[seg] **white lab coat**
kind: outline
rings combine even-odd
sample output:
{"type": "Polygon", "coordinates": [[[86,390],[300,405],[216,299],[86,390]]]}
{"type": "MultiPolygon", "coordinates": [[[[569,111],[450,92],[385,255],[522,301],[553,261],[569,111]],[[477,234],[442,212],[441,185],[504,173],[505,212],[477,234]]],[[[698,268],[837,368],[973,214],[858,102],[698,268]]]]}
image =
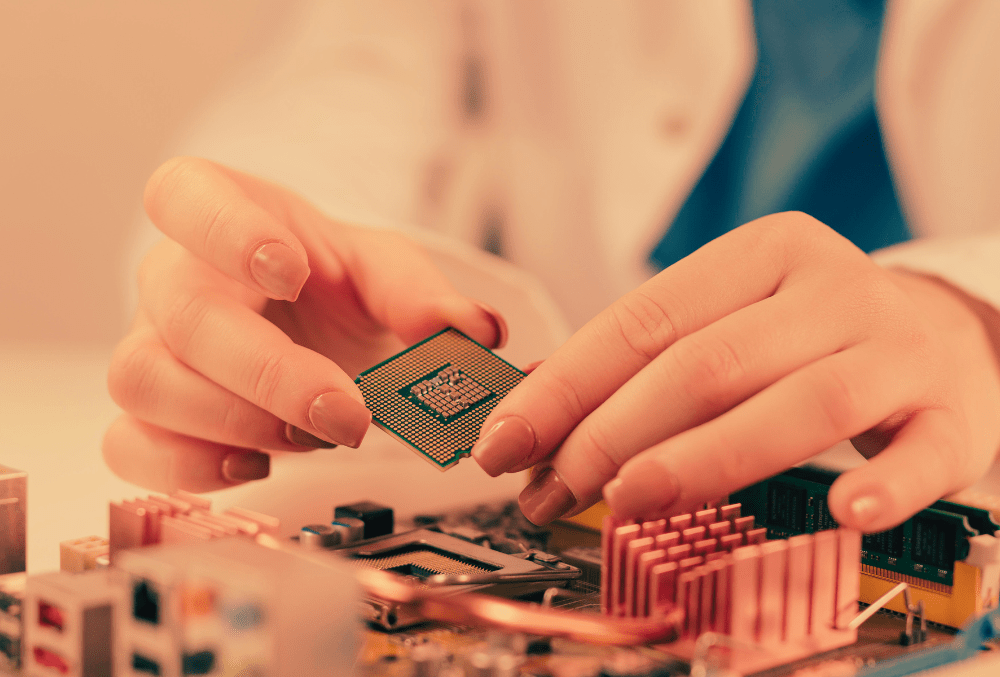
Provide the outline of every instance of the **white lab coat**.
{"type": "MultiPolygon", "coordinates": [[[[574,328],[650,275],[647,256],[724,138],[753,72],[755,50],[749,2],[742,0],[636,0],[632,1],[532,0],[356,0],[333,2],[305,3],[266,55],[200,117],[179,149],[212,158],[292,186],[331,214],[364,223],[419,226],[468,243],[479,243],[485,214],[502,214],[504,248],[510,260],[539,278],[574,328]],[[479,60],[485,74],[484,114],[472,120],[463,112],[469,59],[479,60]]],[[[877,77],[877,103],[888,153],[906,215],[918,240],[876,255],[880,261],[942,276],[977,297],[1000,308],[1000,30],[1000,3],[993,0],[889,0],[877,77]]],[[[430,246],[442,254],[446,239],[431,237],[430,246]]]]}

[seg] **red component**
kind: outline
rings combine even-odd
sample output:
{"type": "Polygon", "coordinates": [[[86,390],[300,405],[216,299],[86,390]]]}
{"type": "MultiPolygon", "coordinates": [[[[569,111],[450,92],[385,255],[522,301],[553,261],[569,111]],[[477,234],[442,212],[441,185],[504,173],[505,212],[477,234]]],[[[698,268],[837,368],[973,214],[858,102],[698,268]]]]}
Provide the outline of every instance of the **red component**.
{"type": "Polygon", "coordinates": [[[838,548],[838,570],[836,612],[834,624],[837,629],[847,629],[848,625],[858,612],[858,602],[860,583],[860,569],[858,565],[861,550],[862,538],[860,532],[846,529],[838,529],[837,533],[839,541],[838,548]]]}
{"type": "Polygon", "coordinates": [[[665,550],[680,544],[680,540],[681,534],[678,532],[668,532],[655,537],[655,548],[659,550],[665,550]]]}
{"type": "Polygon", "coordinates": [[[620,522],[608,514],[602,521],[602,535],[601,546],[602,556],[601,579],[601,609],[604,614],[613,614],[611,603],[610,594],[613,579],[612,574],[612,546],[613,534],[620,522]]]}
{"type": "Polygon", "coordinates": [[[700,556],[693,556],[678,560],[678,569],[679,573],[685,572],[701,565],[704,563],[704,558],[700,556]]]}
{"type": "Polygon", "coordinates": [[[685,612],[684,634],[697,636],[700,618],[701,576],[697,570],[689,570],[678,575],[677,580],[676,605],[685,612]]]}
{"type": "Polygon", "coordinates": [[[788,539],[787,585],[786,593],[785,628],[786,641],[800,643],[809,637],[811,608],[814,539],[812,534],[801,534],[788,539]]]}
{"type": "Polygon", "coordinates": [[[728,621],[732,614],[730,606],[732,562],[732,557],[719,563],[721,564],[715,571],[715,588],[714,615],[712,623],[713,630],[721,634],[729,634],[729,628],[728,621]]]}
{"type": "Polygon", "coordinates": [[[692,544],[697,541],[705,539],[707,530],[705,526],[697,526],[695,527],[691,527],[683,530],[681,539],[682,543],[690,543],[692,544]]]}
{"type": "Polygon", "coordinates": [[[718,597],[717,586],[717,578],[719,571],[725,568],[725,564],[721,562],[707,563],[698,569],[702,572],[700,620],[697,634],[700,635],[713,629],[715,614],[714,606],[718,597]]]}
{"type": "Polygon", "coordinates": [[[760,546],[746,546],[734,550],[731,574],[730,599],[730,616],[728,623],[730,637],[742,645],[751,645],[755,643],[759,614],[760,546]]]}
{"type": "Polygon", "coordinates": [[[712,538],[718,538],[730,534],[732,529],[732,524],[728,520],[711,524],[708,528],[708,536],[712,538]]]}
{"type": "Polygon", "coordinates": [[[641,523],[641,537],[654,537],[665,533],[667,528],[667,519],[661,519],[659,520],[649,521],[641,523]]]}
{"type": "Polygon", "coordinates": [[[788,542],[784,540],[775,540],[762,544],[760,550],[761,560],[760,597],[759,601],[758,642],[766,647],[779,644],[785,640],[785,617],[787,605],[786,597],[788,577],[787,569],[788,551],[788,542]]]}
{"type": "Polygon", "coordinates": [[[695,556],[704,556],[717,550],[718,541],[714,538],[710,538],[708,539],[700,540],[693,543],[693,547],[692,554],[695,556]]]}
{"type": "Polygon", "coordinates": [[[678,569],[678,562],[665,562],[654,565],[650,571],[650,580],[647,606],[650,616],[655,616],[670,609],[676,600],[676,580],[678,569]]]}
{"type": "Polygon", "coordinates": [[[693,515],[689,514],[685,514],[683,515],[679,515],[669,518],[668,527],[668,531],[675,531],[680,532],[692,526],[693,522],[693,515]]]}
{"type": "Polygon", "coordinates": [[[638,560],[636,593],[637,615],[641,617],[648,617],[652,611],[649,605],[649,592],[651,571],[653,567],[665,561],[665,552],[661,550],[655,550],[640,555],[638,560]]]}
{"type": "Polygon", "coordinates": [[[614,603],[607,607],[611,615],[654,620],[673,613],[680,622],[680,640],[672,643],[669,653],[689,658],[700,635],[712,631],[729,635],[737,645],[727,650],[726,665],[737,674],[750,674],[855,642],[858,634],[848,626],[857,613],[861,548],[861,533],[842,529],[767,541],[765,528],[754,528],[753,516],[739,517],[738,505],[724,506],[717,515],[705,510],[695,516],[706,522],[720,517],[724,520],[691,527],[692,514],[672,517],[668,525],[683,530],[657,534],[660,525],[650,521],[639,525],[606,521],[603,536],[604,553],[603,580],[614,603]]]}
{"type": "MultiPolygon", "coordinates": [[[[814,539],[810,636],[825,638],[834,628],[836,616],[836,584],[838,576],[837,561],[838,538],[835,530],[815,532],[814,539]]],[[[858,558],[860,563],[860,552],[858,558]]]]}
{"type": "Polygon", "coordinates": [[[740,517],[741,509],[741,504],[737,503],[723,506],[719,509],[719,520],[732,521],[740,517]]]}
{"type": "Polygon", "coordinates": [[[699,526],[708,526],[717,521],[718,510],[714,508],[704,510],[694,513],[694,525],[699,526]]]}
{"type": "Polygon", "coordinates": [[[39,601],[38,606],[38,622],[40,626],[47,627],[51,627],[61,632],[63,631],[64,618],[63,611],[58,607],[43,601],[39,601]]]}
{"type": "Polygon", "coordinates": [[[54,668],[62,674],[68,674],[70,669],[70,665],[63,657],[56,653],[47,649],[40,647],[34,647],[33,652],[34,659],[37,664],[44,667],[54,668]]]}
{"type": "Polygon", "coordinates": [[[722,536],[720,539],[720,547],[725,550],[730,551],[743,545],[743,533],[735,533],[722,536]]]}
{"type": "Polygon", "coordinates": [[[625,573],[626,559],[629,543],[638,538],[641,531],[640,525],[636,524],[617,527],[614,532],[611,544],[611,563],[610,579],[612,583],[612,588],[610,592],[610,608],[613,615],[624,615],[625,589],[625,573]]]}
{"type": "Polygon", "coordinates": [[[691,544],[683,544],[675,546],[666,549],[666,556],[668,561],[678,561],[690,557],[693,547],[691,544]]]}
{"type": "Polygon", "coordinates": [[[636,617],[639,606],[637,595],[637,586],[639,570],[639,559],[641,555],[652,551],[654,543],[654,537],[637,538],[629,543],[626,550],[625,565],[622,574],[625,578],[624,603],[625,617],[636,617]]]}

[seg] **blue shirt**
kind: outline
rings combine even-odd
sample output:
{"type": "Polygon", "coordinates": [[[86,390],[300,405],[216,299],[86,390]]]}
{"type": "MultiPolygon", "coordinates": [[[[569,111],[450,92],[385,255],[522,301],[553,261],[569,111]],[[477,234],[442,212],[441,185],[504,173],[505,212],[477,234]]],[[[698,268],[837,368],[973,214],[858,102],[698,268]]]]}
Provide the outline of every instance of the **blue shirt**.
{"type": "Polygon", "coordinates": [[[911,238],[901,210],[886,159],[874,106],[875,69],[885,0],[755,0],[753,7],[759,59],[751,85],[730,130],[718,152],[650,257],[653,263],[664,268],[691,253],[704,244],[746,222],[774,212],[800,209],[830,226],[867,252],[911,238]]]}

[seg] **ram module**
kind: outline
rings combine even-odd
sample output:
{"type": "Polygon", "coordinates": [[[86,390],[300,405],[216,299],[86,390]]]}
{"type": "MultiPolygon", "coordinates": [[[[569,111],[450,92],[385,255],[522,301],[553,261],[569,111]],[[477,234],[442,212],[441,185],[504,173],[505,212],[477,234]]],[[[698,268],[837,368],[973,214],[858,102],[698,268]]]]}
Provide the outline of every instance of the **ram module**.
{"type": "MultiPolygon", "coordinates": [[[[993,534],[1000,527],[986,510],[944,501],[938,501],[894,529],[864,536],[862,544],[862,571],[878,576],[890,577],[941,592],[948,592],[954,582],[955,561],[965,560],[969,552],[968,539],[981,533],[993,534]]],[[[750,486],[732,495],[729,501],[742,503],[746,512],[756,516],[759,526],[768,528],[768,538],[787,538],[797,534],[814,532],[838,527],[827,506],[827,494],[838,473],[808,467],[799,467],[750,486]]]]}

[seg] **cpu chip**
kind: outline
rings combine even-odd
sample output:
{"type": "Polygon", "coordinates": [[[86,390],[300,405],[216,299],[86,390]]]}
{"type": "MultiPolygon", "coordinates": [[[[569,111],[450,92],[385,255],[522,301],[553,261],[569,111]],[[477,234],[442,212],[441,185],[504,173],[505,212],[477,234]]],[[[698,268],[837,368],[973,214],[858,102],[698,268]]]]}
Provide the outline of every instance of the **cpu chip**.
{"type": "Polygon", "coordinates": [[[440,470],[446,470],[468,455],[477,439],[483,423],[496,404],[526,375],[489,350],[451,327],[434,335],[360,374],[356,380],[368,408],[372,411],[374,423],[413,448],[440,470]]]}

